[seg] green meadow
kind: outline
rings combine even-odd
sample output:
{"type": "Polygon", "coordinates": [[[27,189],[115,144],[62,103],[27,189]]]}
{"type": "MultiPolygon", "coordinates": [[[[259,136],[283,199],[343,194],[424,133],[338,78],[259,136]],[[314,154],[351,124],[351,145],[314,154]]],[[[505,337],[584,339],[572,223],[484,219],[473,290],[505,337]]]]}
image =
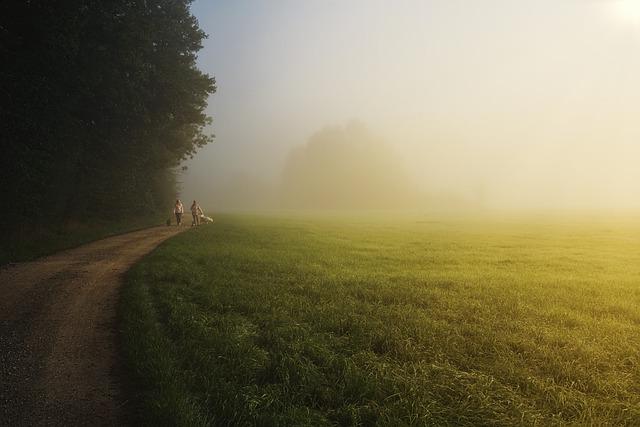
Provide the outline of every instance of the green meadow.
{"type": "Polygon", "coordinates": [[[470,218],[421,215],[318,216],[220,215],[215,223],[188,231],[166,242],[129,271],[120,306],[122,345],[131,377],[138,421],[145,424],[290,426],[297,425],[385,426],[460,425],[640,425],[640,218],[570,217],[498,217],[470,218]]]}

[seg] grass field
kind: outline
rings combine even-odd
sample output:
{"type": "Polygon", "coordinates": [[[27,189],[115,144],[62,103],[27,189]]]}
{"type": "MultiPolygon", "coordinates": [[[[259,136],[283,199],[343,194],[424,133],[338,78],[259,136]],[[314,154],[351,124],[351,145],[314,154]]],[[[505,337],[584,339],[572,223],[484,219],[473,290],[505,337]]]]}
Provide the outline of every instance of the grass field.
{"type": "Polygon", "coordinates": [[[141,422],[186,425],[640,425],[640,219],[558,218],[528,218],[440,219],[428,216],[380,217],[336,217],[220,216],[214,225],[202,227],[169,240],[130,271],[121,301],[122,343],[139,394],[141,422]]]}

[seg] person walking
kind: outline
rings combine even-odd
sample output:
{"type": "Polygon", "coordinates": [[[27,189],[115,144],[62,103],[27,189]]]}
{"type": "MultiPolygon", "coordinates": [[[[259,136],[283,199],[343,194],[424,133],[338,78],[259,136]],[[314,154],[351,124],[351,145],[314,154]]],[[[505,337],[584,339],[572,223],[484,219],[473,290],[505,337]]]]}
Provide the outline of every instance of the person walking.
{"type": "Polygon", "coordinates": [[[174,213],[176,218],[177,226],[181,225],[182,216],[184,212],[184,208],[182,202],[178,199],[175,204],[174,209],[174,213]]]}
{"type": "Polygon", "coordinates": [[[191,206],[192,220],[192,226],[198,226],[200,222],[200,217],[203,213],[202,209],[200,207],[196,201],[197,200],[194,200],[191,206]]]}

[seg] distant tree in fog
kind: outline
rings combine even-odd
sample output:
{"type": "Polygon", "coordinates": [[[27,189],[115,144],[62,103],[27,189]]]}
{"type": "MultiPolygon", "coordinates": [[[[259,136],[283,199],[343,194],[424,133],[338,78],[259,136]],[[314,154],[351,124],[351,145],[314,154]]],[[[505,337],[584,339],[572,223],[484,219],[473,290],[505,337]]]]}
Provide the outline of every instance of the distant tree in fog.
{"type": "Polygon", "coordinates": [[[282,199],[284,206],[294,208],[319,209],[396,209],[404,207],[413,199],[414,193],[402,163],[389,146],[369,131],[361,123],[353,122],[344,127],[328,128],[321,131],[312,136],[306,145],[296,148],[290,153],[283,172],[282,191],[282,199]]]}

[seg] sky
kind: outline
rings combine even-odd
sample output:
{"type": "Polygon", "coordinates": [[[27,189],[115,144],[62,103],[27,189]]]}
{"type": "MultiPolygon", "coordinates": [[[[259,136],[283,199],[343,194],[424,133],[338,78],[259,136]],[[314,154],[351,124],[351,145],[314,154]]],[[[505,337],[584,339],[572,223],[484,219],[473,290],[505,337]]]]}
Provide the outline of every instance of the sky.
{"type": "MultiPolygon", "coordinates": [[[[325,128],[347,128],[357,120],[394,152],[395,166],[408,175],[420,207],[456,199],[461,206],[527,209],[640,209],[640,0],[339,0],[244,0],[224,1],[196,0],[191,8],[208,37],[197,61],[202,70],[216,77],[218,90],[208,103],[216,141],[203,149],[187,164],[181,195],[187,199],[198,198],[211,209],[253,209],[277,207],[284,173],[294,155],[325,128]]],[[[369,162],[365,155],[352,161],[369,162]]]]}

